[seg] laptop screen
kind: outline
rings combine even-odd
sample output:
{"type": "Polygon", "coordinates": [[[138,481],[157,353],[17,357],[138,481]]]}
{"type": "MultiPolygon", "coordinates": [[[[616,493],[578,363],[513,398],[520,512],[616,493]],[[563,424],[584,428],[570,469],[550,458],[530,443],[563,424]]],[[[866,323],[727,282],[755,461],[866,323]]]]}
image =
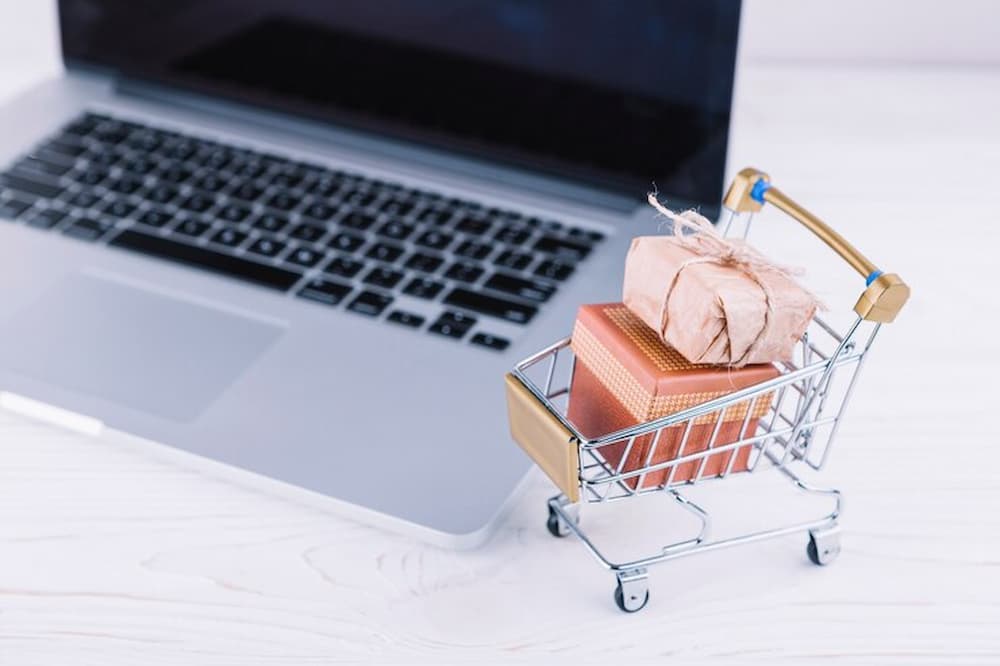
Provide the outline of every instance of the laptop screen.
{"type": "Polygon", "coordinates": [[[69,64],[84,63],[126,75],[526,168],[641,199],[655,185],[665,197],[717,210],[723,183],[739,17],[739,0],[172,0],[60,0],[60,17],[64,56],[69,64]]]}

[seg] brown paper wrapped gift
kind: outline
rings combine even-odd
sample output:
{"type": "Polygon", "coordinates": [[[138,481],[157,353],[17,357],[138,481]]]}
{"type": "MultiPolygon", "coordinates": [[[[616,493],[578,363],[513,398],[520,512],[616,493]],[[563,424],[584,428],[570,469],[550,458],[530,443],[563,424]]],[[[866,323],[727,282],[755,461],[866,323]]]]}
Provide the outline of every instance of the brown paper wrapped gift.
{"type": "MultiPolygon", "coordinates": [[[[692,364],[663,342],[622,303],[585,305],[580,309],[572,337],[572,348],[576,356],[567,415],[569,419],[586,438],[593,438],[668,415],[746,387],[779,376],[779,370],[771,364],[753,365],[735,368],[692,364]]],[[[713,447],[739,441],[749,400],[726,409],[713,447]]],[[[684,456],[707,450],[715,426],[717,413],[711,413],[695,421],[683,450],[684,456]]],[[[649,464],[656,465],[676,458],[687,425],[681,424],[663,431],[649,464]]],[[[644,466],[653,438],[652,434],[638,437],[622,467],[622,472],[634,471],[644,466]]],[[[773,396],[769,394],[755,401],[742,438],[752,437],[756,430],[758,419],[768,411],[773,396]]],[[[728,468],[733,451],[710,455],[702,472],[704,477],[720,474],[728,468]]],[[[601,447],[600,453],[612,468],[617,468],[626,450],[627,440],[601,447]]],[[[677,465],[671,481],[685,481],[697,475],[699,460],[677,465]]],[[[746,471],[751,450],[750,445],[737,448],[731,471],[746,471]]],[[[664,484],[670,472],[668,468],[649,473],[641,480],[644,488],[664,484]]],[[[633,489],[639,485],[637,476],[626,480],[633,489]]]]}
{"type": "Polygon", "coordinates": [[[693,363],[740,365],[790,360],[795,346],[817,310],[818,299],[794,281],[790,270],[775,265],[745,243],[722,238],[708,220],[693,211],[675,214],[661,207],[651,197],[651,203],[674,221],[675,234],[634,238],[626,260],[622,302],[665,341],[693,363]],[[680,228],[696,230],[694,234],[682,234],[680,228]]]}

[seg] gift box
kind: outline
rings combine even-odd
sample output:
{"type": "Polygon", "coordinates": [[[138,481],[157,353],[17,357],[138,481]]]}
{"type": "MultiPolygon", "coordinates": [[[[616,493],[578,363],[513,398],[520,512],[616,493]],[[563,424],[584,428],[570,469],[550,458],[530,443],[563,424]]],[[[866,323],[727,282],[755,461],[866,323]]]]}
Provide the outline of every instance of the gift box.
{"type": "Polygon", "coordinates": [[[662,207],[652,197],[649,201],[674,222],[674,235],[647,236],[633,239],[626,261],[622,302],[630,309],[665,342],[691,362],[741,366],[748,364],[791,360],[795,346],[814,315],[819,304],[817,298],[798,284],[791,269],[776,265],[742,241],[726,239],[720,236],[709,221],[692,210],[677,215],[662,207]]]}
{"type": "MultiPolygon", "coordinates": [[[[576,356],[567,412],[568,418],[585,437],[592,439],[628,427],[657,419],[779,376],[779,370],[772,364],[756,364],[735,368],[692,363],[661,341],[657,334],[621,303],[585,305],[580,308],[572,338],[572,348],[576,356]]],[[[757,398],[744,431],[743,426],[750,403],[749,399],[726,408],[713,448],[738,441],[755,435],[759,417],[767,413],[773,396],[772,392],[757,398]]],[[[748,445],[708,456],[701,477],[718,475],[726,471],[734,455],[731,472],[746,471],[752,446],[748,445]]],[[[715,430],[718,413],[713,412],[695,420],[683,449],[684,456],[707,450],[715,430]]],[[[687,425],[682,423],[663,430],[649,465],[660,464],[677,458],[687,425]]],[[[654,434],[637,437],[621,468],[624,473],[645,467],[654,434]]],[[[599,452],[613,470],[617,468],[626,452],[627,440],[601,447],[599,452]]],[[[697,476],[701,459],[675,465],[671,482],[687,481],[697,476]]],[[[661,485],[669,479],[670,467],[647,474],[642,480],[642,488],[661,485]]],[[[637,488],[640,480],[638,476],[626,480],[630,487],[637,488]]]]}

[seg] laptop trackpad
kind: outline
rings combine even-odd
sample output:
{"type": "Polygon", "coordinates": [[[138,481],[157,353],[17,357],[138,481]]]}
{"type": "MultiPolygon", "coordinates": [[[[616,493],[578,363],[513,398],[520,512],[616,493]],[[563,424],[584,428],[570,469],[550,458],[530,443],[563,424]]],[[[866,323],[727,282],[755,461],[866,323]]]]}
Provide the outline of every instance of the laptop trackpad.
{"type": "Polygon", "coordinates": [[[0,367],[64,388],[70,389],[174,420],[192,421],[283,333],[282,326],[100,277],[77,274],[52,289],[38,300],[0,325],[0,367]]]}

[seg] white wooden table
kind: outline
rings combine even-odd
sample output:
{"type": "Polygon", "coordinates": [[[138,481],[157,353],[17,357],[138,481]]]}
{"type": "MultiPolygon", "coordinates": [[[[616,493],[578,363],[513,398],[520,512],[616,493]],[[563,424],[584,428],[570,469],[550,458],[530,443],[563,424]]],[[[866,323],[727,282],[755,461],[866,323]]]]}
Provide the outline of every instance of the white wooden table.
{"type": "MultiPolygon", "coordinates": [[[[238,664],[355,661],[447,663],[477,661],[698,663],[715,659],[768,663],[1000,663],[1000,359],[996,177],[1000,163],[1000,72],[987,70],[903,69],[807,69],[758,67],[741,72],[732,146],[732,167],[759,165],[914,287],[914,297],[900,319],[883,333],[863,376],[824,480],[839,485],[846,494],[844,552],[835,565],[820,569],[807,564],[801,536],[679,561],[652,571],[653,600],[643,613],[626,617],[611,602],[612,580],[571,540],[554,540],[544,529],[544,499],[554,491],[538,473],[494,538],[476,552],[446,552],[126,449],[0,411],[0,664],[238,664]]],[[[766,514],[784,506],[741,481],[704,490],[712,508],[763,500],[766,514]]],[[[607,533],[648,532],[654,508],[622,506],[618,517],[592,526],[607,533]]],[[[812,280],[829,296],[846,272],[812,272],[812,280]]],[[[4,97],[25,72],[0,79],[4,97]]]]}

